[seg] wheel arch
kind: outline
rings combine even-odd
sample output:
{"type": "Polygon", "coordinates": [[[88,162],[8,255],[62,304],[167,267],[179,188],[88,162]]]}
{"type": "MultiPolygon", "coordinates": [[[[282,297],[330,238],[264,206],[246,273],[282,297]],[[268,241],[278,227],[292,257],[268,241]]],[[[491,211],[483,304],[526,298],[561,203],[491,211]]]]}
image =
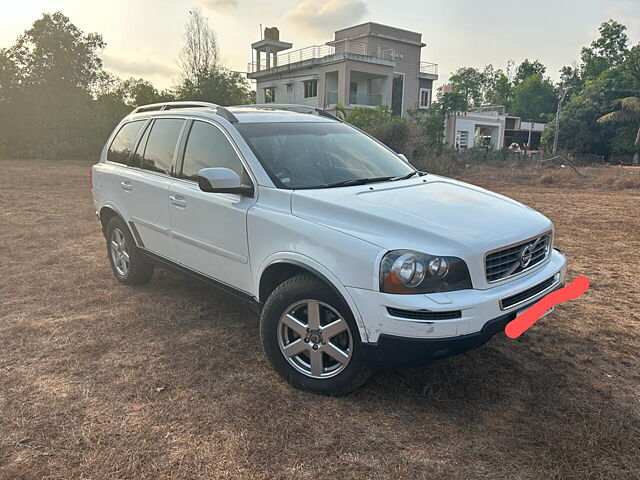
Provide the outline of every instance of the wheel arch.
{"type": "Polygon", "coordinates": [[[114,205],[110,204],[105,204],[100,208],[98,216],[102,227],[103,234],[106,236],[106,232],[108,225],[112,218],[117,217],[121,219],[128,229],[138,247],[144,247],[141,237],[134,223],[130,221],[128,223],[124,217],[114,205]]]}
{"type": "Polygon", "coordinates": [[[256,292],[258,300],[263,304],[274,289],[289,278],[302,273],[310,273],[329,286],[351,311],[359,330],[360,336],[363,342],[367,341],[368,336],[358,308],[346,289],[334,275],[321,265],[309,258],[302,255],[293,253],[287,254],[280,253],[264,262],[263,266],[260,270],[256,284],[256,292]]]}

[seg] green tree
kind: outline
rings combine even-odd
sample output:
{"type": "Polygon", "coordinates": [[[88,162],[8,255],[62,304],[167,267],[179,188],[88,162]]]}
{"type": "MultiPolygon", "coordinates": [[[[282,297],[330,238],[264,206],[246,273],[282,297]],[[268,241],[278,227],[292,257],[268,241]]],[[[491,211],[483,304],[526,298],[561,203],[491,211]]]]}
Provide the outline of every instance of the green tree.
{"type": "Polygon", "coordinates": [[[537,75],[544,76],[546,71],[546,67],[538,60],[530,61],[529,59],[525,59],[516,69],[514,80],[514,84],[517,85],[525,81],[529,77],[533,75],[537,75]]]}
{"type": "Polygon", "coordinates": [[[105,45],[100,34],[86,34],[71,23],[68,17],[57,11],[52,14],[46,13],[18,38],[15,44],[4,51],[0,57],[0,75],[9,79],[3,78],[0,111],[0,148],[4,154],[19,157],[33,156],[49,158],[90,155],[98,151],[108,132],[100,130],[102,123],[95,118],[93,91],[104,76],[99,52],[105,45]],[[9,86],[9,95],[5,94],[5,84],[9,86]]]}
{"type": "Polygon", "coordinates": [[[636,97],[626,97],[616,101],[615,104],[619,105],[621,108],[618,110],[610,112],[598,118],[599,123],[615,122],[620,123],[631,124],[638,127],[635,135],[633,164],[638,165],[640,146],[640,98],[636,97]]]}
{"type": "Polygon", "coordinates": [[[105,44],[101,35],[95,33],[85,34],[60,12],[51,14],[45,13],[41,19],[35,21],[32,27],[19,37],[15,45],[9,48],[6,53],[19,72],[18,79],[22,85],[50,85],[54,83],[72,85],[87,90],[97,82],[102,72],[102,61],[99,54],[105,44]]]}
{"type": "Polygon", "coordinates": [[[142,105],[169,101],[173,100],[173,95],[169,92],[161,92],[156,89],[151,82],[140,78],[131,78],[124,80],[117,80],[114,94],[115,93],[118,99],[127,106],[134,107],[142,105]]]}
{"type": "Polygon", "coordinates": [[[581,49],[582,71],[582,76],[589,78],[594,78],[607,69],[620,65],[625,60],[628,49],[628,39],[625,26],[613,20],[610,20],[601,24],[599,28],[600,37],[592,42],[590,47],[585,47],[581,49]]]}
{"type": "Polygon", "coordinates": [[[556,98],[554,88],[550,81],[543,79],[542,74],[532,74],[527,77],[519,84],[514,89],[514,95],[511,113],[528,121],[535,121],[539,122],[546,121],[546,114],[550,114],[554,112],[556,108],[556,98]]]}
{"type": "Polygon", "coordinates": [[[486,102],[499,105],[504,105],[509,112],[513,99],[513,86],[506,74],[500,72],[500,73],[487,90],[485,97],[486,102]]]}
{"type": "Polygon", "coordinates": [[[455,73],[451,75],[449,82],[455,93],[461,94],[468,106],[476,106],[481,104],[483,100],[483,91],[485,83],[485,75],[477,69],[472,67],[463,67],[458,69],[455,73]]]}
{"type": "Polygon", "coordinates": [[[444,114],[455,112],[463,111],[467,111],[469,106],[466,99],[462,93],[454,92],[449,92],[440,96],[439,100],[433,103],[439,113],[444,114]]]}

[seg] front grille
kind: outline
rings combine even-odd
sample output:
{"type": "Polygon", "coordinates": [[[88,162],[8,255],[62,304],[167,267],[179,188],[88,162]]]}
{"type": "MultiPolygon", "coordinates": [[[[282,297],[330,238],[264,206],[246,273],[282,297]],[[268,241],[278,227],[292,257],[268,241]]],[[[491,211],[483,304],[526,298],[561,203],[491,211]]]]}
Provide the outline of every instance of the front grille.
{"type": "Polygon", "coordinates": [[[520,243],[488,254],[485,258],[486,277],[489,282],[494,282],[522,272],[540,263],[546,259],[551,249],[551,233],[547,233],[538,237],[520,243]],[[523,253],[531,254],[531,258],[528,264],[523,265],[523,253]]]}
{"type": "Polygon", "coordinates": [[[546,280],[528,289],[511,296],[500,299],[500,305],[503,310],[526,301],[545,291],[555,283],[557,279],[555,275],[546,280]]]}
{"type": "Polygon", "coordinates": [[[400,309],[389,307],[387,307],[387,310],[390,315],[397,317],[415,320],[444,320],[461,318],[462,314],[461,310],[451,311],[416,311],[400,309]]]}

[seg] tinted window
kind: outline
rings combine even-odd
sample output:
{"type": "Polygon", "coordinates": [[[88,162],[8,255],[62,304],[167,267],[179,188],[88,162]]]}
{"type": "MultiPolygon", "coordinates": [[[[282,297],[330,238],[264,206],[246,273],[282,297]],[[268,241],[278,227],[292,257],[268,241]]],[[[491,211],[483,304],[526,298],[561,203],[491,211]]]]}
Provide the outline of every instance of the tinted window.
{"type": "Polygon", "coordinates": [[[319,188],[338,182],[384,177],[403,176],[415,170],[396,155],[372,139],[346,124],[336,122],[262,123],[240,123],[234,124],[278,187],[289,188],[319,188]]]}
{"type": "Polygon", "coordinates": [[[166,174],[171,174],[171,169],[173,157],[178,139],[184,120],[178,119],[157,119],[152,126],[147,142],[142,161],[142,168],[149,170],[166,174]]]}
{"type": "Polygon", "coordinates": [[[107,156],[107,160],[113,162],[124,164],[127,164],[129,156],[134,146],[135,140],[140,130],[144,124],[144,121],[135,121],[123,125],[114,138],[110,146],[107,156]]]}
{"type": "Polygon", "coordinates": [[[195,121],[192,126],[186,146],[182,172],[182,177],[195,180],[198,172],[201,168],[220,167],[228,168],[234,171],[243,179],[243,166],[237,154],[228,140],[219,128],[207,123],[195,121]]]}
{"type": "Polygon", "coordinates": [[[130,166],[141,168],[142,164],[142,160],[148,139],[151,129],[151,125],[148,125],[143,134],[139,142],[135,152],[130,158],[129,163],[130,166]]]}

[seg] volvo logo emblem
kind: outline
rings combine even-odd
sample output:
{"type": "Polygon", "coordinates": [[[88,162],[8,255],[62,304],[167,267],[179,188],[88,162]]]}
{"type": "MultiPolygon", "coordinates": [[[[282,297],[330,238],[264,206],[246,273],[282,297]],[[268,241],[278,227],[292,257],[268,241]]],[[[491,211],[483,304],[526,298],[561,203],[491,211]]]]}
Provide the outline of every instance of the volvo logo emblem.
{"type": "Polygon", "coordinates": [[[531,262],[532,258],[532,252],[534,245],[535,244],[529,244],[524,247],[521,252],[520,259],[520,266],[524,269],[528,267],[531,262]]]}

